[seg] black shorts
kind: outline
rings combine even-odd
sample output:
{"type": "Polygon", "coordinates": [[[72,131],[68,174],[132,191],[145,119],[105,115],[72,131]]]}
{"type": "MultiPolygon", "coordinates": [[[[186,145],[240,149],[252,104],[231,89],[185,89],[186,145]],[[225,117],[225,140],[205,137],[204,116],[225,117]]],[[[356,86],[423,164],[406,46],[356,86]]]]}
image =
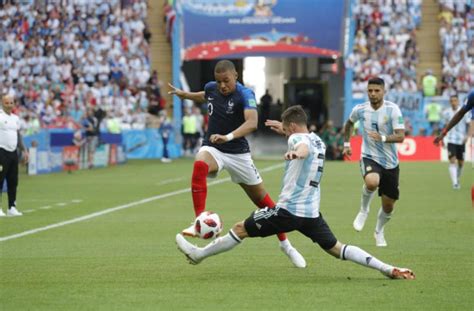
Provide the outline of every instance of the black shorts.
{"type": "Polygon", "coordinates": [[[462,161],[464,160],[465,146],[466,145],[460,145],[456,144],[448,143],[447,147],[448,153],[448,158],[456,157],[457,160],[461,160],[462,161]]]}
{"type": "Polygon", "coordinates": [[[362,158],[360,165],[361,165],[361,171],[364,178],[367,174],[372,173],[377,173],[380,177],[380,181],[378,189],[378,196],[385,195],[391,199],[398,200],[399,198],[399,166],[392,169],[386,169],[376,162],[370,159],[366,158],[362,158]]]}
{"type": "Polygon", "coordinates": [[[321,248],[328,250],[335,246],[338,241],[323,218],[321,213],[318,218],[307,218],[295,216],[286,210],[277,206],[274,208],[266,208],[255,211],[245,220],[244,225],[247,232],[250,237],[264,237],[280,233],[289,232],[296,230],[300,232],[312,240],[313,242],[318,243],[321,248]]]}

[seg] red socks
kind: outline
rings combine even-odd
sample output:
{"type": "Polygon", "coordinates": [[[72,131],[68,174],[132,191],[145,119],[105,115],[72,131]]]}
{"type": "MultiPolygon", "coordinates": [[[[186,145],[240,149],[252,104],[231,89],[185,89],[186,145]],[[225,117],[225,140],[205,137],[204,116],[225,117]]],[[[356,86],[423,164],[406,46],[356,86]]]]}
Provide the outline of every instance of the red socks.
{"type": "Polygon", "coordinates": [[[209,166],[203,161],[195,161],[193,170],[192,179],[192,187],[191,185],[192,192],[193,204],[196,217],[205,210],[206,199],[207,195],[207,183],[206,179],[208,174],[209,166]]]}
{"type": "MultiPolygon", "coordinates": [[[[277,205],[274,202],[267,193],[263,199],[258,203],[258,207],[261,208],[270,207],[268,208],[273,208],[277,205]]],[[[287,237],[285,233],[279,233],[281,234],[277,234],[279,241],[283,241],[287,239],[287,237]]]]}

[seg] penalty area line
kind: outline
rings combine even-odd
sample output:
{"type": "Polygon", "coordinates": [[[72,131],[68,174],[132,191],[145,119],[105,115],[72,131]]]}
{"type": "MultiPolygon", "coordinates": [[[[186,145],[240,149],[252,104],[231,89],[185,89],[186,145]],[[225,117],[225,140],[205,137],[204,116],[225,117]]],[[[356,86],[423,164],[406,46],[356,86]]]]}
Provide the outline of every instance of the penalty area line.
{"type": "MultiPolygon", "coordinates": [[[[174,191],[140,200],[117,206],[75,218],[65,221],[29,230],[8,236],[0,237],[0,242],[4,242],[6,241],[15,239],[60,227],[80,222],[104,215],[125,209],[133,207],[169,197],[178,195],[192,191],[190,188],[185,188],[180,190],[174,191]]],[[[219,184],[230,181],[230,176],[225,178],[214,181],[208,183],[208,186],[211,186],[219,184]]],[[[279,164],[277,165],[273,165],[260,170],[260,172],[268,172],[278,168],[283,167],[283,164],[279,164]]]]}

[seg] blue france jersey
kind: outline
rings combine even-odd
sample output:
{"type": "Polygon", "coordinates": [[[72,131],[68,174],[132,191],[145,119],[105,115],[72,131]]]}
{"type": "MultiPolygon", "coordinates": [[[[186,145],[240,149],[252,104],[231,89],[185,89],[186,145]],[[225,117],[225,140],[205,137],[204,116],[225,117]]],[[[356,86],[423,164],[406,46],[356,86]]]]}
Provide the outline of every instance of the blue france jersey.
{"type": "Polygon", "coordinates": [[[470,90],[472,91],[468,94],[465,105],[463,106],[463,110],[467,112],[467,111],[471,110],[471,120],[474,120],[474,90],[470,90]]]}
{"type": "Polygon", "coordinates": [[[245,137],[237,138],[231,141],[221,144],[214,144],[209,141],[210,136],[214,134],[226,135],[239,127],[245,122],[244,112],[247,108],[257,110],[255,96],[253,91],[239,83],[236,84],[236,89],[232,94],[225,96],[220,93],[217,88],[217,83],[214,81],[206,84],[204,89],[208,107],[209,119],[208,130],[204,138],[203,145],[214,147],[224,153],[237,154],[246,153],[250,152],[249,145],[245,137]]]}
{"type": "MultiPolygon", "coordinates": [[[[467,134],[467,125],[469,122],[469,117],[466,113],[463,117],[460,122],[453,127],[447,134],[446,139],[447,143],[459,145],[463,144],[467,134]]],[[[463,108],[459,107],[454,111],[450,106],[442,114],[445,125],[449,122],[458,111],[463,108]]]]}
{"type": "Polygon", "coordinates": [[[315,218],[319,217],[320,199],[320,183],[322,176],[326,147],[322,140],[314,133],[299,133],[291,135],[288,139],[288,151],[295,150],[298,145],[303,144],[307,144],[309,151],[307,158],[287,161],[283,178],[283,182],[281,191],[277,205],[298,217],[315,218]]]}

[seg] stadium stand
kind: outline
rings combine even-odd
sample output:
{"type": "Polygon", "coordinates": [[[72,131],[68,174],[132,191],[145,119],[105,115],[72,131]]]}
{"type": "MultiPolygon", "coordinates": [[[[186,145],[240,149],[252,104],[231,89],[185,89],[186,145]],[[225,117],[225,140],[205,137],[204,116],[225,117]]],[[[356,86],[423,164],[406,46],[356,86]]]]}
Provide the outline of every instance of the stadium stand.
{"type": "Polygon", "coordinates": [[[164,105],[159,88],[157,73],[150,70],[149,40],[151,35],[146,22],[147,12],[147,1],[141,0],[122,1],[114,0],[109,1],[101,0],[92,1],[72,0],[55,6],[55,1],[48,1],[46,5],[16,4],[3,4],[0,9],[0,82],[3,86],[3,92],[13,94],[19,99],[20,103],[17,113],[24,121],[23,127],[26,133],[33,133],[41,127],[46,128],[62,127],[77,128],[87,106],[99,108],[105,112],[109,118],[119,118],[122,128],[144,128],[146,124],[146,112],[150,110],[157,113],[164,105]]]}
{"type": "Polygon", "coordinates": [[[443,96],[448,96],[455,93],[468,93],[470,88],[474,82],[474,43],[473,39],[474,35],[474,10],[471,0],[439,0],[440,9],[441,11],[438,18],[440,22],[440,28],[439,35],[443,53],[442,60],[442,82],[441,89],[443,96]]]}
{"type": "Polygon", "coordinates": [[[397,91],[417,91],[416,74],[416,65],[418,61],[418,53],[416,35],[416,28],[421,24],[421,0],[406,0],[402,1],[380,0],[371,1],[367,0],[356,0],[353,9],[353,14],[356,21],[354,47],[352,52],[346,61],[346,66],[354,70],[353,93],[355,97],[362,97],[365,86],[364,82],[373,76],[377,75],[383,78],[390,89],[397,91]]]}

